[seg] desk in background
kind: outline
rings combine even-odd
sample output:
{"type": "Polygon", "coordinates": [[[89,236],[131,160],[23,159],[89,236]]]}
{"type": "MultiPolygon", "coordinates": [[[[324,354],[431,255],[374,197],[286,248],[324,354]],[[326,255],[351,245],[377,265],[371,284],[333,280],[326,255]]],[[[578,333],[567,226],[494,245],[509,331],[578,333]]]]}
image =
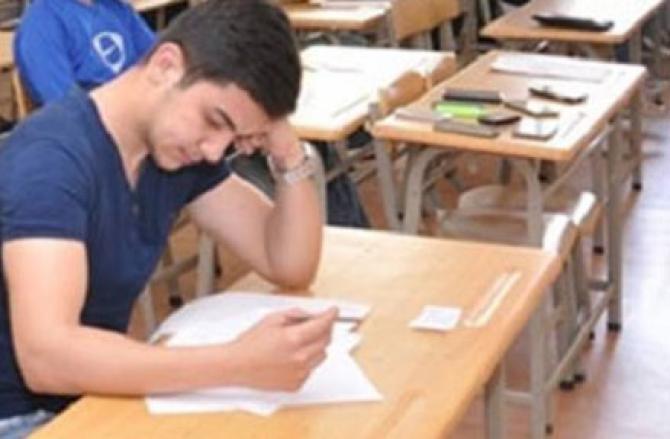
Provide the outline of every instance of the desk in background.
{"type": "Polygon", "coordinates": [[[345,170],[361,155],[367,152],[361,149],[357,155],[348,154],[346,138],[363,126],[368,117],[370,104],[376,102],[378,90],[388,85],[405,73],[412,70],[426,71],[444,60],[453,64],[453,72],[458,68],[453,54],[441,52],[400,49],[330,46],[312,46],[302,51],[301,55],[304,69],[301,92],[296,111],[290,119],[301,139],[326,142],[334,146],[344,164],[326,174],[329,180],[345,170]]]}
{"type": "MultiPolygon", "coordinates": [[[[398,213],[387,221],[408,233],[416,233],[421,212],[421,193],[432,158],[449,151],[488,154],[509,159],[525,181],[528,196],[527,205],[529,241],[541,247],[543,232],[543,210],[544,194],[565,183],[580,165],[593,152],[590,147],[599,144],[598,140],[609,134],[606,183],[595,192],[606,205],[608,274],[607,282],[600,286],[605,293],[596,304],[589,325],[608,309],[608,325],[613,329],[620,329],[622,317],[622,271],[620,205],[620,190],[627,171],[622,168],[622,149],[621,114],[638,91],[646,74],[642,66],[607,63],[546,55],[494,51],[482,56],[478,60],[427,93],[415,105],[426,108],[441,97],[445,87],[472,89],[484,88],[501,91],[507,98],[526,98],[529,83],[540,81],[544,83],[588,92],[588,101],[577,105],[560,105],[561,124],[557,133],[546,142],[515,138],[511,134],[511,128],[504,128],[499,136],[491,139],[434,131],[432,124],[403,120],[392,115],[374,124],[372,130],[374,137],[394,142],[407,142],[411,147],[411,168],[406,172],[405,195],[403,210],[396,207],[395,187],[382,190],[387,212],[403,212],[402,224],[398,213]],[[493,71],[490,66],[500,56],[518,56],[529,57],[539,65],[562,62],[569,73],[599,69],[607,75],[600,83],[534,77],[530,75],[513,74],[493,71]],[[561,175],[550,185],[544,185],[540,179],[540,164],[544,160],[556,163],[561,175]]],[[[380,181],[393,182],[392,170],[386,164],[389,160],[378,159],[378,173],[387,176],[380,181]]],[[[544,422],[533,420],[533,425],[544,429],[544,422]]],[[[382,148],[377,148],[377,154],[389,153],[382,148]]],[[[536,402],[534,409],[542,403],[536,402]]],[[[544,418],[540,412],[537,417],[544,418]]]]}
{"type": "MultiPolygon", "coordinates": [[[[487,386],[488,427],[489,437],[501,437],[502,385],[498,366],[506,352],[542,299],[544,292],[557,276],[560,264],[557,257],[539,250],[398,235],[385,232],[327,228],[321,264],[311,294],[317,297],[340,298],[372,304],[371,312],[358,329],[362,336],[361,344],[354,353],[356,360],[385,397],[382,402],[284,409],[268,418],[238,413],[226,413],[172,416],[150,416],[142,399],[85,397],[33,435],[34,439],[75,437],[85,431],[87,436],[113,438],[223,437],[238,438],[256,437],[317,439],[340,438],[443,438],[452,431],[482,387],[487,386]],[[519,270],[521,275],[487,325],[480,328],[458,328],[446,334],[408,329],[408,322],[418,315],[424,305],[461,306],[466,313],[498,277],[510,270],[519,270]]],[[[273,287],[255,275],[249,275],[231,287],[236,290],[273,291],[273,287]]]]}
{"type": "Polygon", "coordinates": [[[389,3],[384,1],[376,2],[361,2],[360,5],[352,3],[347,5],[339,5],[299,3],[287,4],[283,6],[293,28],[298,32],[323,31],[327,32],[342,31],[350,31],[363,33],[370,32],[377,32],[379,37],[383,38],[384,26],[389,3]]]}
{"type": "MultiPolygon", "coordinates": [[[[534,0],[526,5],[501,17],[487,25],[480,33],[484,36],[506,42],[508,48],[514,48],[518,42],[528,42],[547,41],[572,46],[593,58],[615,59],[615,50],[618,45],[625,45],[628,49],[629,62],[637,64],[642,64],[642,27],[664,6],[665,0],[534,0]],[[600,20],[611,20],[614,24],[610,30],[603,32],[570,30],[541,26],[532,19],[532,14],[553,13],[590,17],[600,20]]],[[[631,112],[632,134],[631,143],[633,152],[641,162],[642,129],[641,124],[641,98],[639,94],[631,101],[631,112]]],[[[655,19],[651,22],[654,26],[655,52],[654,58],[656,63],[660,59],[659,20],[655,19]]],[[[642,186],[642,171],[641,163],[632,170],[634,188],[639,190],[642,186]]]]}

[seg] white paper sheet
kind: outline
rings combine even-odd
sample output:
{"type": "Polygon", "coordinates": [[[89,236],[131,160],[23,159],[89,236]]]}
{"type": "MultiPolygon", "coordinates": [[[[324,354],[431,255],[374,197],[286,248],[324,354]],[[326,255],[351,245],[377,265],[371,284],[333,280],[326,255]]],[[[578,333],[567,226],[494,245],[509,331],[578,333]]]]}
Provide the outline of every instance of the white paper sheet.
{"type": "Polygon", "coordinates": [[[492,64],[491,69],[495,71],[542,77],[582,81],[599,83],[611,74],[611,70],[605,67],[592,65],[580,60],[561,59],[549,60],[548,57],[540,57],[536,55],[528,54],[515,53],[513,54],[500,54],[492,64]]]}
{"type": "Polygon", "coordinates": [[[273,310],[277,311],[294,307],[300,308],[310,313],[318,313],[334,306],[338,308],[340,319],[354,320],[359,321],[364,319],[370,311],[369,305],[349,301],[337,300],[294,297],[246,292],[230,292],[216,294],[190,302],[168,317],[159,327],[152,336],[150,340],[155,340],[165,334],[175,334],[180,331],[209,324],[220,326],[225,319],[238,318],[252,311],[265,310],[273,310]]]}
{"type": "MultiPolygon", "coordinates": [[[[146,397],[146,403],[151,414],[167,414],[243,410],[259,415],[267,416],[284,406],[350,402],[377,401],[383,398],[349,354],[361,343],[361,336],[353,331],[357,322],[335,322],[330,344],[327,349],[327,358],[313,372],[298,392],[273,392],[237,387],[222,387],[184,393],[146,397]]],[[[226,293],[218,296],[212,296],[192,302],[168,318],[156,332],[156,336],[163,334],[173,334],[167,344],[171,346],[198,346],[229,342],[254,325],[269,313],[296,306],[312,313],[322,311],[332,306],[337,306],[343,319],[363,319],[369,311],[369,306],[350,302],[244,293],[226,293]]]]}

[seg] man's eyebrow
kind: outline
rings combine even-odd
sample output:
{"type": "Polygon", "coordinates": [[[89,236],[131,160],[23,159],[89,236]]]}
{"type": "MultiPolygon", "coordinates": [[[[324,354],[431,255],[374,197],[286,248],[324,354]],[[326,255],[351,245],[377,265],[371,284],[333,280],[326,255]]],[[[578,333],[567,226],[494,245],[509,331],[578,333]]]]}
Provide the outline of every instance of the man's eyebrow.
{"type": "Polygon", "coordinates": [[[219,107],[216,107],[215,110],[217,113],[234,132],[238,130],[237,129],[236,125],[225,110],[219,107]]]}

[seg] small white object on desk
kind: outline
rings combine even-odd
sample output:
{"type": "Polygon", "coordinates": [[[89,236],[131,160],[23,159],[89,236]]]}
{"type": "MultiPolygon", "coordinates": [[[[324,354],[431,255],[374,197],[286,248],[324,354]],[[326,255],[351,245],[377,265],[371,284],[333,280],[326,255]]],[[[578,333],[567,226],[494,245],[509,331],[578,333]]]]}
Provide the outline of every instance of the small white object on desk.
{"type": "Polygon", "coordinates": [[[409,326],[415,329],[421,329],[441,331],[446,331],[455,328],[460,318],[462,310],[458,308],[427,305],[423,309],[420,315],[411,322],[409,326]]]}

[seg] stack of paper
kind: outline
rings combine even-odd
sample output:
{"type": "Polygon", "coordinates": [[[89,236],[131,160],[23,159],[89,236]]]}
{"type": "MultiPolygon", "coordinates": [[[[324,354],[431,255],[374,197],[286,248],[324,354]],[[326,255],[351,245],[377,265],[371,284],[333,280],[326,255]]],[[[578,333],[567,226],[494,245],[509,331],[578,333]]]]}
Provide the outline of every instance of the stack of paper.
{"type": "Polygon", "coordinates": [[[542,55],[515,53],[507,54],[503,53],[498,55],[496,59],[491,66],[492,70],[500,72],[541,77],[592,82],[598,83],[603,81],[612,71],[604,66],[590,64],[582,60],[559,58],[550,60],[549,57],[542,55]]]}
{"type": "MultiPolygon", "coordinates": [[[[170,395],[152,396],[146,398],[149,411],[154,414],[183,413],[242,410],[261,415],[268,415],[285,406],[348,402],[379,401],[382,397],[351,356],[351,352],[360,342],[360,335],[350,332],[355,324],[338,322],[334,328],[331,343],[327,349],[327,359],[316,368],[298,392],[275,392],[236,387],[223,387],[170,395]]],[[[340,318],[361,319],[370,311],[368,306],[348,302],[286,297],[247,293],[228,293],[209,297],[193,302],[168,318],[155,335],[173,334],[168,344],[172,346],[198,346],[229,342],[258,322],[269,313],[292,307],[299,307],[309,312],[318,312],[335,305],[339,308],[340,318]]]]}

